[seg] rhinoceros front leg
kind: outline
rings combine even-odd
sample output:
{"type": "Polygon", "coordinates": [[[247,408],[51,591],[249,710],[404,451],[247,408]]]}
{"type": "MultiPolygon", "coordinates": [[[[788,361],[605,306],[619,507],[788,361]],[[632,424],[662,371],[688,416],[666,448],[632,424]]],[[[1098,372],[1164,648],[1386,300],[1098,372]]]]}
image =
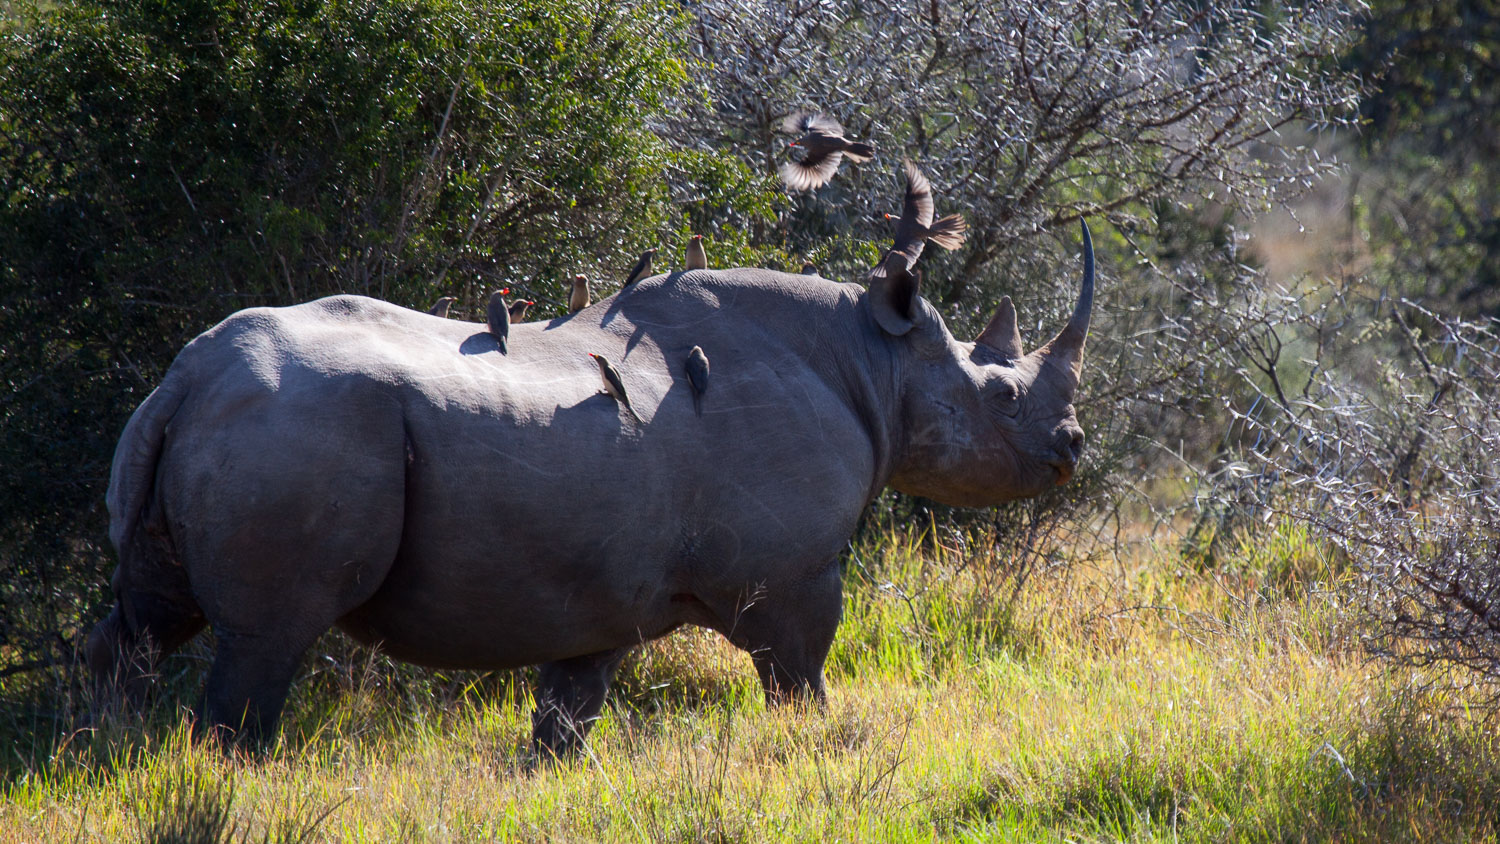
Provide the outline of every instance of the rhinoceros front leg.
{"type": "Polygon", "coordinates": [[[533,715],[533,746],[539,754],[564,757],[575,753],[602,709],[608,686],[629,648],[620,648],[543,664],[540,668],[540,685],[537,696],[537,707],[533,715]]]}
{"type": "Polygon", "coordinates": [[[822,704],[825,697],[823,667],[832,644],[842,609],[841,578],[836,557],[810,577],[753,590],[743,602],[726,633],[733,643],[750,654],[760,677],[769,706],[806,700],[822,704]]]}

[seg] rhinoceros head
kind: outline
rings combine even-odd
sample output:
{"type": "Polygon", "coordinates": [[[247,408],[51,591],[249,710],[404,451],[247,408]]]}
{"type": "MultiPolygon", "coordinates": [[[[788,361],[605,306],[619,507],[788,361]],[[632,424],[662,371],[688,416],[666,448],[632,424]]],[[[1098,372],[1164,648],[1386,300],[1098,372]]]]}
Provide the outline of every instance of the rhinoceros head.
{"type": "Polygon", "coordinates": [[[1015,308],[1007,296],[974,343],[954,339],[939,315],[919,294],[919,277],[894,271],[873,282],[866,298],[875,321],[896,343],[905,345],[905,366],[901,392],[902,436],[890,485],[898,490],[958,506],[986,506],[1039,493],[1072,477],[1084,440],[1072,403],[1079,382],[1083,348],[1091,312],[1094,272],[1092,244],[1084,226],[1085,268],[1081,293],[1069,322],[1052,340],[1028,354],[1023,352],[1015,308]]]}

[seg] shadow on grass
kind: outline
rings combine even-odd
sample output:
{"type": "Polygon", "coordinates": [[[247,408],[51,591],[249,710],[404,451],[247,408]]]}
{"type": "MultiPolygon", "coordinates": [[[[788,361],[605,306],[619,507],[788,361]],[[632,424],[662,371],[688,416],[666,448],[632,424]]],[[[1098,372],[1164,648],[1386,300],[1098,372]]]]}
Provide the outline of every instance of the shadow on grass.
{"type": "MultiPolygon", "coordinates": [[[[335,632],[327,635],[310,650],[291,689],[276,744],[258,757],[314,754],[335,745],[391,746],[416,731],[441,731],[441,725],[488,707],[498,711],[497,738],[487,748],[503,757],[528,755],[534,670],[486,672],[435,670],[394,661],[335,632]]],[[[136,768],[180,734],[200,696],[213,650],[212,634],[208,632],[163,661],[141,701],[116,700],[103,709],[92,699],[91,680],[81,662],[9,677],[0,688],[0,748],[0,790],[30,778],[82,777],[95,782],[112,779],[122,770],[136,768]]],[[[748,659],[710,633],[693,630],[641,647],[626,663],[610,692],[610,706],[635,732],[650,733],[670,715],[724,706],[755,705],[761,694],[748,659]]]]}

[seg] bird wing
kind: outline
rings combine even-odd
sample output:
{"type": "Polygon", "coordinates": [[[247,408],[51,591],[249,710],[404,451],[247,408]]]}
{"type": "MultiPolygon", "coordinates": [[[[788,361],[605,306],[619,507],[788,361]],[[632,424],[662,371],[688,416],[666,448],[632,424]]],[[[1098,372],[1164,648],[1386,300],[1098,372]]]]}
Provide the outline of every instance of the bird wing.
{"type": "Polygon", "coordinates": [[[689,356],[686,371],[692,386],[699,393],[705,393],[709,374],[709,363],[701,348],[695,346],[689,356]]]}
{"type": "Polygon", "coordinates": [[[622,286],[630,286],[644,277],[650,272],[652,261],[656,251],[654,248],[643,253],[640,258],[627,277],[622,286]]]}
{"type": "Polygon", "coordinates": [[[801,162],[789,161],[782,165],[781,174],[783,181],[791,190],[800,191],[819,187],[827,183],[837,171],[842,160],[842,153],[834,151],[823,155],[810,155],[801,162]]]}
{"type": "Polygon", "coordinates": [[[910,159],[903,161],[907,183],[903,208],[902,221],[914,220],[924,229],[932,223],[935,212],[930,183],[927,177],[910,159]]]}
{"type": "Polygon", "coordinates": [[[783,132],[799,135],[812,132],[833,136],[842,136],[844,132],[843,128],[837,120],[828,115],[819,112],[797,111],[784,119],[781,128],[783,132]]]}

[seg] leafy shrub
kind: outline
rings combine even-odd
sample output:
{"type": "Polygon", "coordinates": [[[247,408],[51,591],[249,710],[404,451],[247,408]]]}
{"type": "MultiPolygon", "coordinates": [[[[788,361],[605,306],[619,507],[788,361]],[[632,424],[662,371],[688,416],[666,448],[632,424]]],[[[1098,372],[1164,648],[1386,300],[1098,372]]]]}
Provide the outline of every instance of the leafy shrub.
{"type": "MultiPolygon", "coordinates": [[[[103,490],[117,433],[187,340],[234,310],[253,305],[287,304],[337,292],[357,292],[423,308],[443,292],[460,295],[460,308],[476,308],[494,286],[509,284],[546,303],[561,301],[562,281],[580,267],[624,269],[641,249],[681,226],[664,175],[692,162],[660,141],[646,126],[686,77],[676,53],[681,17],[665,2],[585,7],[560,0],[453,2],[449,0],[247,3],[230,0],[89,0],[31,10],[0,35],[0,500],[0,639],[9,660],[64,650],[101,596],[110,556],[104,545],[103,490]]],[[[726,179],[724,198],[756,188],[726,179]]]]}

